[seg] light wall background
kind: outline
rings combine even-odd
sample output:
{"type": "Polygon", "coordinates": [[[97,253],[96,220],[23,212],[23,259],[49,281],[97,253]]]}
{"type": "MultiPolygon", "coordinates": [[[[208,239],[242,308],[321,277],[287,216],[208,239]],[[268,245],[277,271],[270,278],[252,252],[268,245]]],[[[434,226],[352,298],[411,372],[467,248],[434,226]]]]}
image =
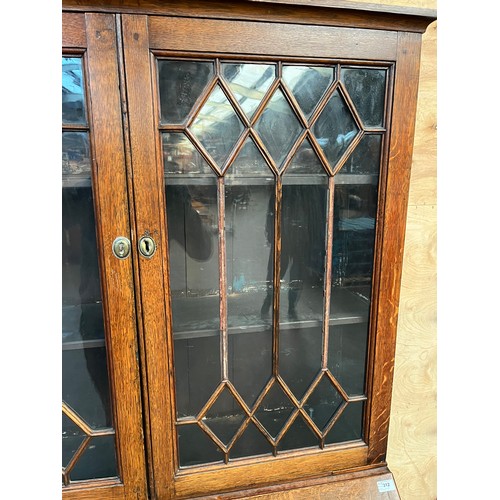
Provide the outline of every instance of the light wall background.
{"type": "MultiPolygon", "coordinates": [[[[437,343],[436,241],[437,221],[437,83],[437,21],[429,26],[423,37],[416,126],[407,221],[397,338],[393,393],[387,462],[394,476],[402,500],[433,500],[437,498],[437,407],[436,403],[437,343]]],[[[437,9],[436,0],[357,0],[370,3],[437,9]]]]}

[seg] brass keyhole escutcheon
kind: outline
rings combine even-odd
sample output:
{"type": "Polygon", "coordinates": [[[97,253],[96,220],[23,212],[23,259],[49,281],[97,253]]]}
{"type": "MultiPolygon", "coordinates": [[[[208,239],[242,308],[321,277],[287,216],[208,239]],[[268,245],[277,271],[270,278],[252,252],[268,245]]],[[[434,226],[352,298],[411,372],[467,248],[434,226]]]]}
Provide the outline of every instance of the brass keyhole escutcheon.
{"type": "Polygon", "coordinates": [[[147,236],[143,236],[139,241],[139,250],[141,254],[142,255],[147,258],[151,258],[155,252],[156,250],[156,246],[155,242],[152,237],[147,236]]]}
{"type": "Polygon", "coordinates": [[[130,253],[131,246],[129,238],[123,237],[117,237],[114,241],[112,245],[112,249],[113,253],[117,258],[122,260],[128,257],[130,253]]]}

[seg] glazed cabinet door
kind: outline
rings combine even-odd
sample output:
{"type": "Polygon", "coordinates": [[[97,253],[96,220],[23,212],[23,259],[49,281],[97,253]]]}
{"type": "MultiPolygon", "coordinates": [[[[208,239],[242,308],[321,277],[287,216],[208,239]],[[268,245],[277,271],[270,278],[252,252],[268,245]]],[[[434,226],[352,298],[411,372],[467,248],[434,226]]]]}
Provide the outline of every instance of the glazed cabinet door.
{"type": "Polygon", "coordinates": [[[393,102],[399,105],[417,88],[400,82],[418,75],[418,64],[396,63],[399,56],[415,48],[418,36],[405,38],[392,31],[246,21],[125,14],[121,17],[137,233],[146,243],[138,260],[147,376],[147,410],[154,495],[159,499],[190,497],[316,476],[331,472],[383,463],[388,419],[398,286],[400,256],[394,252],[403,243],[405,199],[386,199],[386,192],[403,192],[408,181],[410,150],[397,151],[398,142],[411,129],[414,113],[399,117],[390,136],[393,102]],[[379,311],[379,288],[383,281],[386,307],[379,311]],[[384,224],[392,216],[391,230],[384,224]]]}
{"type": "Polygon", "coordinates": [[[135,298],[133,278],[131,236],[118,63],[116,19],[114,15],[63,13],[62,93],[62,400],[62,464],[63,498],[147,499],[147,491],[136,328],[135,298]]]}

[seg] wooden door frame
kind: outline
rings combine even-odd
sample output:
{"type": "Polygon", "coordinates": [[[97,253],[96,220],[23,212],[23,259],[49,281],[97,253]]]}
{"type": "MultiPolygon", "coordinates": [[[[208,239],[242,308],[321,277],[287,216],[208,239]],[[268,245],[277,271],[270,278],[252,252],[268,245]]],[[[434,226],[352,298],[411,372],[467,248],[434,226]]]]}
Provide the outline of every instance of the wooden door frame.
{"type": "Polygon", "coordinates": [[[348,469],[384,468],[392,387],[399,293],[416,105],[421,35],[420,30],[405,32],[335,27],[300,25],[192,17],[148,16],[144,14],[123,14],[124,53],[128,94],[129,117],[136,198],[147,196],[144,190],[149,186],[149,205],[143,210],[138,203],[138,234],[156,234],[160,236],[155,265],[153,260],[140,259],[139,267],[145,269],[147,283],[140,280],[143,303],[165,304],[165,311],[149,309],[151,313],[144,320],[148,381],[154,490],[157,498],[188,497],[248,487],[252,484],[266,484],[296,480],[348,469]],[[223,57],[242,55],[246,57],[305,57],[314,49],[315,58],[334,58],[331,49],[313,42],[313,49],[304,47],[303,40],[315,40],[314,33],[328,38],[337,60],[384,62],[394,68],[393,91],[389,107],[392,111],[381,174],[381,192],[377,225],[376,258],[374,273],[368,383],[368,405],[365,422],[366,442],[339,445],[320,452],[298,451],[282,457],[248,459],[241,463],[220,466],[210,465],[176,471],[175,417],[172,406],[175,389],[173,379],[173,343],[170,322],[168,280],[168,256],[164,196],[156,198],[155,191],[163,192],[163,171],[153,66],[156,52],[192,55],[209,53],[223,57]],[[242,31],[254,37],[250,46],[245,42],[239,42],[242,31]],[[163,287],[158,286],[161,272],[163,275],[163,287]],[[276,33],[276,37],[270,41],[269,33],[276,33]]]}
{"type": "Polygon", "coordinates": [[[124,236],[131,239],[123,129],[119,80],[115,16],[111,14],[86,14],[64,13],[62,30],[63,54],[81,52],[85,65],[88,110],[91,141],[94,203],[105,322],[106,344],[111,397],[116,435],[116,447],[119,478],[77,481],[63,488],[63,499],[83,499],[97,496],[101,499],[128,499],[147,498],[146,464],[143,440],[142,406],[139,368],[134,285],[132,258],[118,259],[112,253],[112,243],[117,236],[124,236]]]}
{"type": "MultiPolygon", "coordinates": [[[[198,486],[189,479],[189,472],[175,470],[174,416],[169,402],[174,392],[172,365],[173,349],[169,323],[168,258],[163,190],[163,174],[152,77],[153,49],[164,48],[163,34],[153,25],[170,23],[170,29],[183,25],[184,38],[180,39],[177,50],[186,51],[186,42],[199,51],[219,53],[235,53],[234,46],[224,46],[225,41],[216,30],[200,32],[189,28],[195,20],[214,27],[237,20],[251,32],[253,27],[282,26],[284,30],[321,31],[340,43],[336,58],[386,61],[394,66],[391,126],[385,150],[386,159],[380,182],[380,191],[385,194],[380,198],[374,274],[369,366],[372,372],[368,380],[369,409],[366,413],[366,444],[333,448],[332,462],[328,463],[326,450],[310,454],[311,473],[304,473],[303,452],[275,460],[271,469],[267,462],[262,484],[297,479],[313,475],[323,475],[376,468],[384,472],[392,388],[398,306],[415,117],[420,55],[421,34],[435,18],[435,12],[425,9],[392,8],[387,6],[369,7],[331,0],[313,2],[296,0],[227,2],[203,0],[197,1],[160,2],[155,0],[133,1],[110,0],[103,2],[64,0],[65,10],[82,13],[64,14],[63,21],[67,31],[79,32],[78,26],[86,26],[83,12],[122,13],[123,59],[127,69],[126,98],[122,102],[128,119],[123,122],[130,141],[126,156],[132,165],[127,167],[134,186],[129,185],[131,213],[135,219],[131,236],[134,246],[141,235],[155,236],[158,247],[153,260],[134,255],[138,311],[142,312],[139,326],[144,394],[144,406],[152,498],[184,497],[222,491],[222,482],[215,467],[201,467],[195,475],[198,486]]],[[[225,489],[245,488],[250,484],[247,475],[259,470],[262,459],[246,460],[244,466],[226,467],[225,489]]],[[[285,56],[306,55],[291,37],[285,56]]],[[[275,48],[266,48],[265,41],[260,40],[262,53],[254,47],[249,55],[275,53],[275,48]]],[[[84,46],[87,40],[75,34],[75,45],[84,46]]],[[[173,39],[169,30],[168,44],[173,39]]],[[[241,45],[240,52],[248,49],[241,45]]]]}

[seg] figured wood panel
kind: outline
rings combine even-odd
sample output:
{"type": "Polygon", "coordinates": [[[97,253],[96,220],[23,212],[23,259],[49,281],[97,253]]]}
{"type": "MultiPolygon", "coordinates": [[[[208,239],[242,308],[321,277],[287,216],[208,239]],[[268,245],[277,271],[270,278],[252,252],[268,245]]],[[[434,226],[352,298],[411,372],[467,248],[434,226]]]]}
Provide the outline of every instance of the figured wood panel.
{"type": "Polygon", "coordinates": [[[397,46],[397,33],[364,29],[334,28],[318,26],[307,26],[295,25],[292,30],[287,24],[250,22],[244,21],[233,22],[220,20],[176,18],[152,16],[149,20],[150,46],[153,49],[184,51],[189,45],[190,51],[203,52],[272,55],[299,57],[331,57],[333,52],[337,58],[390,60],[395,58],[397,46]],[[279,40],[279,52],[276,44],[279,40]]]}
{"type": "Polygon", "coordinates": [[[396,354],[395,375],[388,454],[387,460],[401,490],[408,500],[436,499],[436,370],[436,227],[436,206],[409,206],[405,250],[396,354]]]}

